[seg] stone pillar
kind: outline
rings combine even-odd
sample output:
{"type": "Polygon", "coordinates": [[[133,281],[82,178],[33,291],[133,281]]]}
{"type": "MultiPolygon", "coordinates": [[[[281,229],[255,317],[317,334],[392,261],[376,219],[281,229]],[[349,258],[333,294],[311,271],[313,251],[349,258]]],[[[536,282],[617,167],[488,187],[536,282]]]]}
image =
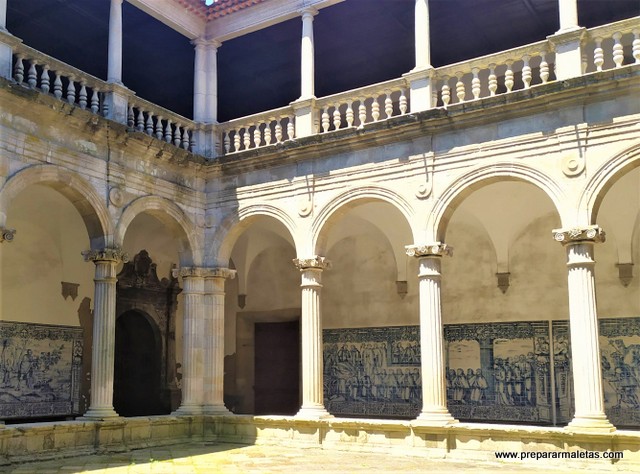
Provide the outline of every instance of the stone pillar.
{"type": "Polygon", "coordinates": [[[6,32],[7,9],[7,0],[0,0],[0,30],[5,30],[6,32]]]}
{"type": "Polygon", "coordinates": [[[225,268],[212,269],[206,274],[204,291],[205,305],[204,328],[205,339],[204,384],[203,413],[217,415],[231,414],[224,404],[224,339],[225,296],[224,287],[226,278],[235,278],[236,271],[225,268]]]}
{"type": "Polygon", "coordinates": [[[108,51],[108,66],[107,81],[111,83],[122,84],[122,38],[123,34],[122,21],[122,4],[123,0],[111,0],[109,24],[108,51]]]}
{"type": "MultiPolygon", "coordinates": [[[[0,226],[0,245],[4,242],[11,243],[13,240],[16,232],[15,229],[10,229],[0,226]]],[[[0,246],[0,320],[2,320],[2,306],[3,302],[2,298],[3,294],[2,293],[3,289],[1,285],[2,277],[2,246],[0,246]]],[[[0,420],[0,428],[3,428],[5,424],[3,420],[0,420]]]]}
{"type": "Polygon", "coordinates": [[[207,69],[206,64],[207,60],[206,47],[206,41],[201,38],[197,38],[190,43],[195,46],[194,71],[194,87],[193,110],[193,119],[197,122],[204,122],[206,114],[207,82],[207,69]]]}
{"type": "Polygon", "coordinates": [[[206,79],[207,85],[206,90],[205,111],[204,122],[213,124],[217,123],[218,101],[217,60],[217,51],[221,44],[221,43],[215,40],[210,40],[205,44],[206,66],[206,79]]]}
{"type": "Polygon", "coordinates": [[[183,370],[182,383],[182,395],[181,404],[174,414],[183,415],[194,415],[202,412],[202,404],[204,396],[204,385],[203,381],[204,371],[204,277],[206,270],[198,267],[186,267],[180,269],[179,273],[183,282],[184,312],[183,337],[183,351],[182,366],[183,370]]]}
{"type": "Polygon", "coordinates": [[[313,7],[309,7],[302,10],[302,22],[301,61],[301,95],[300,99],[308,99],[315,96],[315,86],[314,88],[315,78],[314,51],[313,18],[318,12],[313,7]]]}
{"type": "Polygon", "coordinates": [[[0,76],[11,80],[13,76],[13,48],[23,41],[10,34],[6,28],[7,12],[7,0],[0,0],[0,76]]]}
{"type": "Polygon", "coordinates": [[[323,356],[321,310],[320,306],[321,280],[322,271],[330,267],[330,263],[323,257],[316,256],[308,259],[293,259],[294,264],[301,271],[301,286],[302,290],[301,307],[301,334],[302,370],[302,406],[296,416],[300,418],[309,418],[313,419],[324,418],[331,416],[324,407],[323,378],[323,356]]]}
{"type": "Polygon", "coordinates": [[[91,394],[90,407],[82,418],[101,420],[118,416],[113,407],[114,360],[115,354],[116,285],[116,269],[119,262],[128,262],[128,255],[118,248],[107,248],[100,250],[90,250],[83,253],[85,260],[95,262],[95,284],[93,322],[93,342],[91,368],[91,394]]]}
{"type": "Polygon", "coordinates": [[[578,22],[578,17],[577,0],[558,0],[559,14],[559,23],[560,27],[557,33],[560,33],[579,29],[578,22]]]}
{"type": "Polygon", "coordinates": [[[410,94],[411,112],[417,112],[427,110],[433,107],[432,89],[433,87],[432,83],[434,75],[434,70],[430,62],[430,33],[428,0],[415,0],[415,66],[413,70],[403,76],[410,82],[410,94]]]}
{"type": "Polygon", "coordinates": [[[547,37],[556,53],[556,76],[558,80],[562,80],[581,76],[583,72],[582,57],[582,42],[586,34],[586,30],[578,25],[577,0],[558,0],[559,4],[559,16],[560,28],[555,34],[547,37]]]}
{"type": "Polygon", "coordinates": [[[192,42],[195,46],[194,85],[194,120],[202,125],[196,131],[196,145],[195,152],[209,158],[217,157],[217,132],[216,128],[217,120],[217,49],[220,45],[218,41],[199,38],[192,42]]]}
{"type": "Polygon", "coordinates": [[[447,410],[443,327],[441,315],[441,302],[440,297],[441,275],[440,270],[442,256],[452,256],[452,249],[445,244],[438,242],[430,245],[414,245],[406,247],[407,255],[417,257],[419,265],[420,339],[421,349],[422,390],[423,408],[417,419],[420,424],[440,426],[451,424],[457,422],[447,410]]]}
{"type": "Polygon", "coordinates": [[[600,227],[592,226],[571,229],[557,229],[553,231],[555,240],[563,244],[567,254],[570,331],[575,401],[575,416],[567,428],[571,430],[579,430],[611,432],[616,429],[608,420],[604,411],[604,399],[601,368],[601,355],[599,345],[599,337],[594,274],[595,261],[593,259],[595,243],[604,242],[606,236],[600,227]]]}

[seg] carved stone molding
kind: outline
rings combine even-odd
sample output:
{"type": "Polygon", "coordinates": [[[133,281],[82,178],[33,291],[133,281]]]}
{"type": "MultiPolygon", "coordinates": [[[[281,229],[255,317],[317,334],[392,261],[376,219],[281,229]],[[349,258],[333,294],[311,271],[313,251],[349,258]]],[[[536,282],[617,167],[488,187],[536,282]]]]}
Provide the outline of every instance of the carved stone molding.
{"type": "Polygon", "coordinates": [[[93,249],[81,252],[86,262],[91,261],[95,262],[102,261],[111,261],[117,263],[121,262],[126,263],[130,260],[128,254],[118,247],[113,248],[106,248],[97,250],[93,249]]]}
{"type": "Polygon", "coordinates": [[[294,264],[299,270],[303,270],[311,268],[316,268],[322,270],[331,268],[331,262],[324,257],[318,256],[313,257],[304,259],[293,259],[294,264]]]}
{"type": "Polygon", "coordinates": [[[605,233],[599,226],[593,225],[595,226],[578,227],[570,229],[557,229],[553,230],[554,239],[564,245],[574,243],[587,242],[600,243],[605,241],[605,233]]]}
{"type": "Polygon", "coordinates": [[[236,275],[236,270],[232,270],[227,268],[218,267],[214,268],[206,267],[182,267],[172,271],[174,278],[180,277],[185,278],[193,277],[208,278],[225,278],[233,279],[236,275]]]}
{"type": "Polygon", "coordinates": [[[298,205],[298,213],[300,217],[306,217],[310,215],[312,211],[313,207],[312,202],[309,200],[304,199],[306,200],[301,200],[298,205]]]}
{"type": "Polygon", "coordinates": [[[3,242],[12,242],[16,233],[16,229],[11,229],[0,227],[0,243],[3,242]]]}
{"type": "Polygon", "coordinates": [[[584,171],[585,167],[585,162],[584,158],[581,158],[576,155],[568,155],[563,158],[561,162],[561,167],[564,174],[569,177],[574,177],[580,175],[584,171]]]}
{"type": "Polygon", "coordinates": [[[452,247],[440,242],[435,242],[435,243],[423,245],[411,245],[405,246],[406,252],[408,256],[417,258],[431,256],[453,256],[453,249],[452,247]]]}
{"type": "Polygon", "coordinates": [[[117,207],[122,207],[124,203],[124,194],[122,190],[118,187],[112,187],[109,191],[109,200],[111,204],[117,207]]]}

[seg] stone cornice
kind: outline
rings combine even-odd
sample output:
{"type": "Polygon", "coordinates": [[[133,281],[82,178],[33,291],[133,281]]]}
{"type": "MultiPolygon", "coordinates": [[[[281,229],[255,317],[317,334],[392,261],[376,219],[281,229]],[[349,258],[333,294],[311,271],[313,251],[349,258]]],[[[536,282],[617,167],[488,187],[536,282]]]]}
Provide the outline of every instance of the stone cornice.
{"type": "Polygon", "coordinates": [[[299,270],[314,269],[318,269],[322,270],[331,268],[331,262],[324,257],[318,256],[313,256],[315,257],[300,259],[293,259],[294,264],[299,270]]]}
{"type": "Polygon", "coordinates": [[[568,229],[556,229],[552,231],[555,240],[563,244],[564,245],[585,242],[600,243],[605,241],[605,232],[598,226],[594,225],[592,226],[579,227],[568,229]]]}
{"type": "Polygon", "coordinates": [[[453,256],[453,248],[444,243],[438,242],[434,242],[436,243],[417,245],[409,245],[405,247],[407,255],[411,257],[417,257],[415,258],[426,257],[432,257],[453,256]]]}
{"type": "Polygon", "coordinates": [[[5,242],[12,242],[16,233],[16,229],[11,229],[0,227],[0,243],[5,242]]]}
{"type": "Polygon", "coordinates": [[[120,248],[115,246],[114,248],[94,249],[83,251],[82,254],[86,262],[87,261],[100,262],[105,261],[117,263],[127,263],[129,260],[129,255],[120,248]]]}

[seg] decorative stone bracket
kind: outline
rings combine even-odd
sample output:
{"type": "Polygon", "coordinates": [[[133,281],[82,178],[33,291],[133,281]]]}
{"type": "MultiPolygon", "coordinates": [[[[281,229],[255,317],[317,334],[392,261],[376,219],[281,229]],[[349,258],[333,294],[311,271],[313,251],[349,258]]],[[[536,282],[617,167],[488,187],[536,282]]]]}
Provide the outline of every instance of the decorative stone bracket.
{"type": "Polygon", "coordinates": [[[13,241],[16,231],[15,229],[9,229],[0,227],[0,243],[3,242],[9,242],[13,241]]]}
{"type": "Polygon", "coordinates": [[[331,262],[324,257],[318,256],[313,257],[304,259],[293,259],[293,263],[298,269],[302,271],[302,270],[314,268],[322,270],[331,268],[331,262]]]}
{"type": "Polygon", "coordinates": [[[619,274],[619,278],[624,287],[628,287],[633,278],[633,263],[618,263],[616,265],[618,269],[619,274]]]}
{"type": "Polygon", "coordinates": [[[510,273],[508,272],[498,272],[500,273],[496,273],[497,281],[497,286],[501,291],[504,295],[505,294],[510,285],[510,273]]]}

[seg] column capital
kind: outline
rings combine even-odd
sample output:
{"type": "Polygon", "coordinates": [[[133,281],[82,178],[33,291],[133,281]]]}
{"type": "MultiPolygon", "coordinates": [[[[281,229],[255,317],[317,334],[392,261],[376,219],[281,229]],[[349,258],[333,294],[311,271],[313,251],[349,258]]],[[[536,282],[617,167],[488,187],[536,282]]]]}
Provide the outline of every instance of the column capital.
{"type": "Polygon", "coordinates": [[[127,263],[129,260],[129,255],[119,247],[112,247],[114,248],[92,249],[81,252],[86,262],[91,261],[95,263],[100,262],[127,263]]]}
{"type": "Polygon", "coordinates": [[[237,273],[236,271],[228,268],[219,267],[215,268],[209,268],[205,269],[204,278],[213,278],[234,279],[237,273]]]}
{"type": "Polygon", "coordinates": [[[308,17],[312,17],[318,14],[318,10],[314,7],[310,6],[308,6],[298,11],[300,14],[303,20],[308,17]]]}
{"type": "Polygon", "coordinates": [[[182,267],[178,269],[174,268],[171,275],[175,278],[181,277],[182,278],[227,278],[231,279],[235,278],[237,271],[231,269],[219,267],[200,267],[195,266],[191,267],[182,267]]]}
{"type": "Polygon", "coordinates": [[[569,229],[555,229],[552,231],[554,239],[564,245],[570,244],[587,243],[601,243],[605,241],[605,232],[598,225],[591,225],[593,226],[576,227],[569,229]]]}
{"type": "Polygon", "coordinates": [[[16,233],[16,229],[10,229],[2,227],[0,227],[0,243],[5,242],[12,242],[16,233]]]}
{"type": "Polygon", "coordinates": [[[324,257],[319,256],[315,256],[310,258],[294,259],[293,260],[294,265],[301,271],[309,269],[314,269],[323,270],[331,268],[331,262],[324,257]]]}
{"type": "Polygon", "coordinates": [[[446,244],[439,242],[428,244],[422,244],[405,246],[407,256],[419,258],[424,257],[432,257],[453,256],[453,248],[446,244]]]}
{"type": "Polygon", "coordinates": [[[201,37],[198,37],[192,40],[191,39],[191,44],[195,46],[196,47],[202,46],[203,47],[212,47],[212,48],[217,50],[222,44],[221,42],[215,39],[209,39],[201,37]]]}

